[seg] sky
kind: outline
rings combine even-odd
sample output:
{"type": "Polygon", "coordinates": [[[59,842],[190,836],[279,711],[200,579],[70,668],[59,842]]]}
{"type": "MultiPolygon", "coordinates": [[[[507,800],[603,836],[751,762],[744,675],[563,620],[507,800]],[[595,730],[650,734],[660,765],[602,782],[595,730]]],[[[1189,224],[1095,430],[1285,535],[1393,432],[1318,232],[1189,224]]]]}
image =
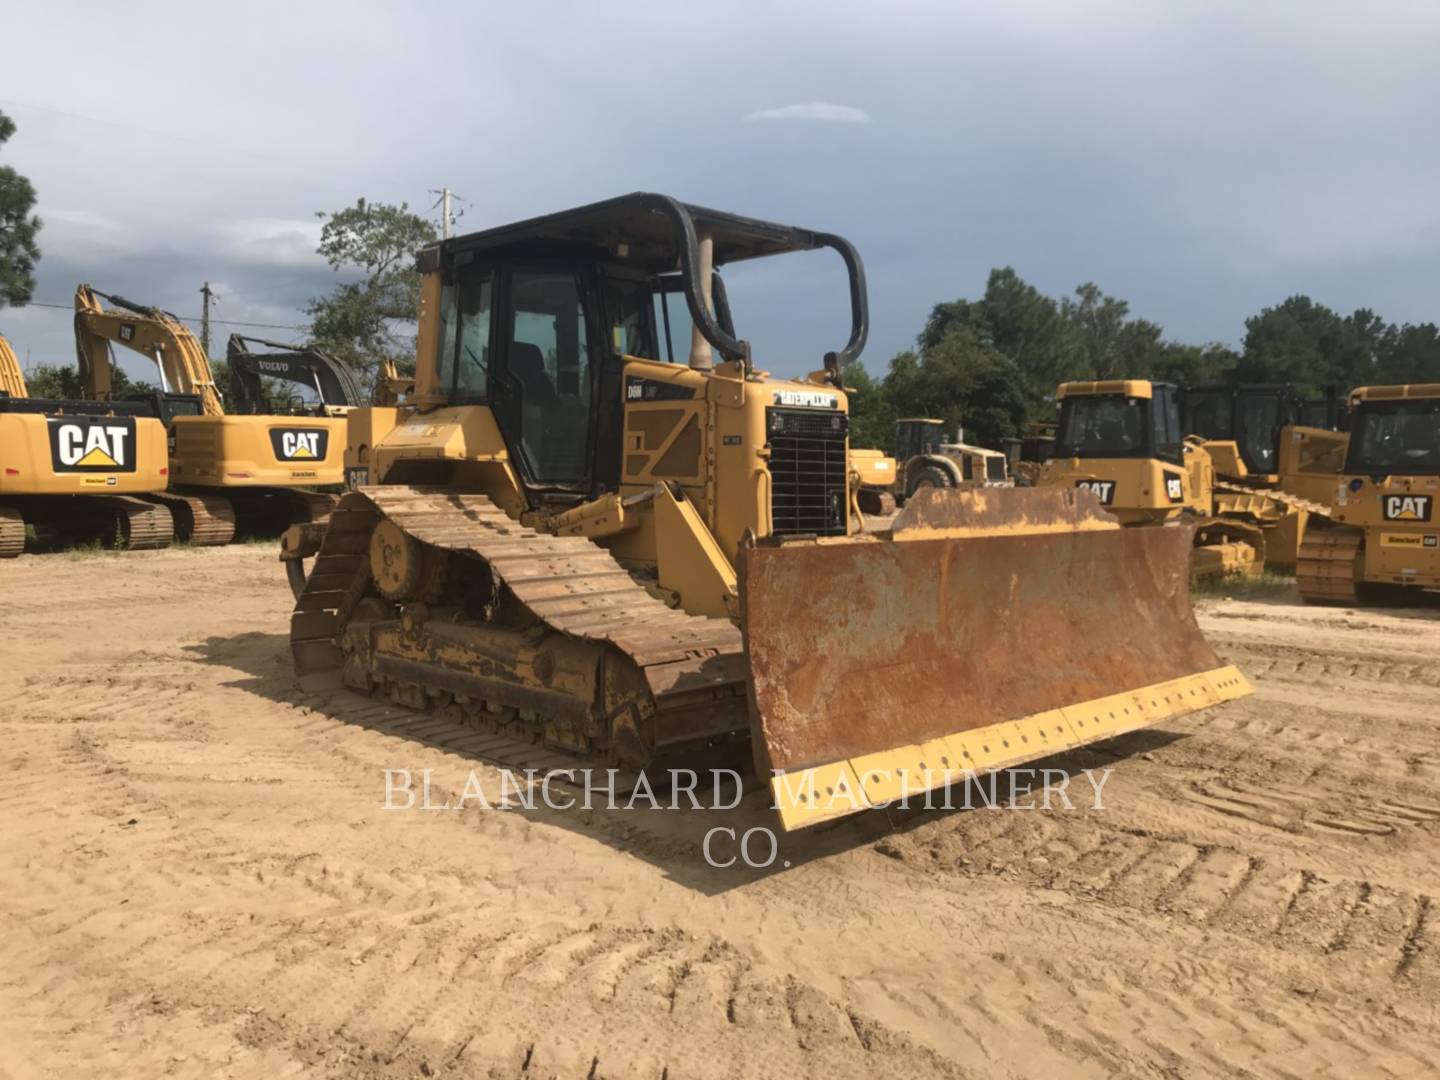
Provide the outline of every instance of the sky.
{"type": "MultiPolygon", "coordinates": [[[[34,183],[44,224],[35,306],[0,309],[0,329],[28,364],[73,362],[70,302],[78,281],[186,316],[198,315],[202,282],[219,292],[214,318],[273,325],[246,331],[283,340],[304,338],[304,303],[338,281],[315,251],[317,216],[363,197],[428,211],[442,185],[465,197],[457,231],[471,231],[635,190],[655,190],[715,208],[846,235],[862,252],[869,283],[872,333],[863,360],[875,375],[913,341],[934,303],[982,294],[989,268],[1008,265],[1051,296],[1093,280],[1178,341],[1239,343],[1245,317],[1300,291],[1345,313],[1365,306],[1396,322],[1440,320],[1440,144],[1433,127],[1440,76],[1440,4],[1312,0],[1011,0],[1005,3],[825,2],[393,3],[73,4],[12,0],[0,17],[8,42],[0,75],[0,106],[19,126],[0,156],[34,183]]],[[[726,278],[736,323],[760,367],[788,376],[813,369],[849,332],[843,269],[833,253],[805,253],[733,268],[726,278]]],[[[142,357],[124,360],[130,373],[154,379],[142,357]]],[[[231,328],[216,325],[215,356],[231,328]]]]}

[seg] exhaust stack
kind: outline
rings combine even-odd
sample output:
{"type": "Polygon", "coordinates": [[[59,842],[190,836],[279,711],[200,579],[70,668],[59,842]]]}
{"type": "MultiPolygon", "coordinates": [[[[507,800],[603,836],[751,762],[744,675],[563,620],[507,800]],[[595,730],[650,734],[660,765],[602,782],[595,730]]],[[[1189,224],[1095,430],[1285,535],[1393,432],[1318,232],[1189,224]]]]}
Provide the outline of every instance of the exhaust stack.
{"type": "MultiPolygon", "coordinates": [[[[701,299],[706,311],[713,315],[713,236],[707,232],[698,239],[698,275],[701,288],[701,299]]],[[[689,367],[694,370],[709,371],[713,369],[713,357],[711,345],[704,337],[698,325],[692,325],[692,339],[689,357],[689,367]]]]}

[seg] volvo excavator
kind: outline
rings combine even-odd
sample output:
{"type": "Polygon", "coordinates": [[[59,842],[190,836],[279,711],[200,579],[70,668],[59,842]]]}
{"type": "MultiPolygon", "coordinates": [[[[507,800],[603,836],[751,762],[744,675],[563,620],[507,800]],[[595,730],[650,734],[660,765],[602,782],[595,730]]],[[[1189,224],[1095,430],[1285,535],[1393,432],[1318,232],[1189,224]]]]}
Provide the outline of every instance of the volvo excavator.
{"type": "Polygon", "coordinates": [[[298,415],[339,417],[363,403],[363,395],[353,370],[346,364],[313,345],[286,344],[232,333],[227,344],[226,360],[230,382],[231,409],[234,413],[253,415],[298,415]],[[307,395],[282,399],[271,389],[275,381],[305,387],[307,395]],[[264,346],[258,352],[252,345],[264,346]]]}
{"type": "Polygon", "coordinates": [[[861,257],[843,237],[704,209],[660,195],[636,194],[436,243],[418,255],[422,280],[414,389],[398,406],[351,411],[352,440],[365,440],[365,475],[324,524],[287,532],[281,553],[299,593],[290,624],[293,657],[303,685],[318,689],[346,686],[623,768],[652,769],[748,757],[769,785],[783,828],[801,828],[1188,713],[1249,693],[1248,681],[1204,642],[1190,609],[1188,529],[1123,529],[1090,492],[1070,489],[921,489],[884,532],[862,533],[851,477],[844,369],[863,349],[869,318],[861,257]],[[849,275],[850,339],[803,379],[763,372],[732,324],[719,267],[819,248],[838,253],[849,275]],[[682,301],[691,327],[688,361],[674,356],[670,300],[682,301]],[[1051,659],[1016,666],[1019,654],[1051,659]]]}
{"type": "Polygon", "coordinates": [[[125,550],[160,548],[172,542],[173,526],[169,511],[144,498],[167,487],[168,467],[164,427],[141,407],[119,403],[30,398],[22,370],[10,344],[0,336],[0,558],[18,557],[27,547],[27,526],[34,535],[31,544],[39,550],[92,541],[125,550]]]}
{"type": "Polygon", "coordinates": [[[110,349],[116,344],[138,352],[157,364],[162,392],[154,397],[154,408],[169,430],[171,473],[170,492],[155,497],[172,509],[179,538],[197,545],[229,544],[236,532],[278,532],[292,523],[321,519],[334,505],[334,497],[311,489],[341,483],[345,420],[339,417],[286,417],[263,415],[227,415],[207,356],[183,322],[167,312],[81,285],[75,293],[75,330],[79,371],[90,396],[108,402],[113,396],[110,374],[110,349]]]}

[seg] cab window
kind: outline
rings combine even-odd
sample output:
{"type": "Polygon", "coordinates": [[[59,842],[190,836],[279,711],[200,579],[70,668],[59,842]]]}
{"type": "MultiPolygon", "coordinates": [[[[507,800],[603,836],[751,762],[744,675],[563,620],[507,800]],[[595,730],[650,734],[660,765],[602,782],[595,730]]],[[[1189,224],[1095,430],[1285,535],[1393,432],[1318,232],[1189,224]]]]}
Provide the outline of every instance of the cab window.
{"type": "Polygon", "coordinates": [[[1055,451],[1057,456],[1094,457],[1136,455],[1144,450],[1148,400],[1115,396],[1075,396],[1066,398],[1063,403],[1055,451]]]}
{"type": "Polygon", "coordinates": [[[459,317],[458,340],[456,344],[456,376],[453,400],[460,401],[484,400],[487,394],[492,296],[491,276],[487,274],[471,275],[461,280],[458,299],[459,317]]]}
{"type": "Polygon", "coordinates": [[[507,352],[507,382],[520,403],[521,447],[532,478],[545,484],[572,484],[587,478],[591,425],[592,377],[590,347],[580,285],[574,274],[567,271],[515,271],[510,282],[512,317],[507,352]]]}
{"type": "Polygon", "coordinates": [[[653,291],[648,282],[636,279],[606,278],[604,282],[604,301],[612,351],[619,354],[655,360],[662,360],[655,331],[653,291]]]}
{"type": "Polygon", "coordinates": [[[488,387],[488,370],[492,297],[492,278],[489,272],[466,274],[457,282],[446,283],[442,289],[440,308],[441,327],[437,368],[439,385],[448,400],[459,402],[485,401],[488,387]]]}

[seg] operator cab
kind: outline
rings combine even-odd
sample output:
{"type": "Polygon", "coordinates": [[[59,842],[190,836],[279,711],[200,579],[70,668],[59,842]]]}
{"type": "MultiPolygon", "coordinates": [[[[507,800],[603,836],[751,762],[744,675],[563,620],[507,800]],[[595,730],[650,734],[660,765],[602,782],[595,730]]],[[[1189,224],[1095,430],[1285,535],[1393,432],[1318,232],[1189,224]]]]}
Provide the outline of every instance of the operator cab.
{"type": "Polygon", "coordinates": [[[895,456],[897,460],[903,462],[918,456],[937,454],[946,441],[946,435],[943,420],[927,418],[897,419],[895,434],[896,449],[895,456]]]}
{"type": "Polygon", "coordinates": [[[1283,385],[1210,385],[1184,389],[1182,404],[1183,429],[1185,434],[1216,441],[1234,441],[1238,446],[1241,458],[1250,473],[1266,475],[1276,473],[1281,429],[1299,420],[1299,404],[1291,387],[1283,385]]]}
{"type": "Polygon", "coordinates": [[[1177,386],[1170,384],[1139,381],[1105,381],[1063,384],[1058,391],[1061,401],[1054,451],[1055,458],[1104,459],[1156,459],[1181,465],[1183,439],[1177,386]]]}
{"type": "Polygon", "coordinates": [[[1352,476],[1440,476],[1440,385],[1359,388],[1351,395],[1350,436],[1344,472],[1352,476]]]}
{"type": "MultiPolygon", "coordinates": [[[[672,332],[672,297],[681,296],[696,340],[691,342],[690,367],[709,372],[713,358],[730,366],[730,378],[751,378],[749,345],[736,336],[719,267],[726,263],[827,246],[842,255],[850,275],[852,330],[846,348],[826,355],[824,365],[838,391],[843,366],[863,349],[868,323],[863,274],[858,255],[844,238],[708,210],[658,195],[640,193],[440,242],[420,252],[419,268],[426,279],[438,279],[438,312],[437,340],[419,346],[434,349],[433,385],[417,376],[415,403],[422,410],[444,405],[488,405],[530,499],[565,504],[619,490],[625,458],[639,448],[623,439],[627,405],[704,399],[704,388],[666,378],[627,375],[627,367],[639,360],[678,367],[672,332]]],[[[833,417],[843,444],[845,415],[837,409],[833,417]]],[[[843,531],[843,475],[838,526],[843,531]]],[[[693,433],[698,461],[701,425],[693,433]]],[[[824,395],[832,407],[844,396],[824,395]]]]}

